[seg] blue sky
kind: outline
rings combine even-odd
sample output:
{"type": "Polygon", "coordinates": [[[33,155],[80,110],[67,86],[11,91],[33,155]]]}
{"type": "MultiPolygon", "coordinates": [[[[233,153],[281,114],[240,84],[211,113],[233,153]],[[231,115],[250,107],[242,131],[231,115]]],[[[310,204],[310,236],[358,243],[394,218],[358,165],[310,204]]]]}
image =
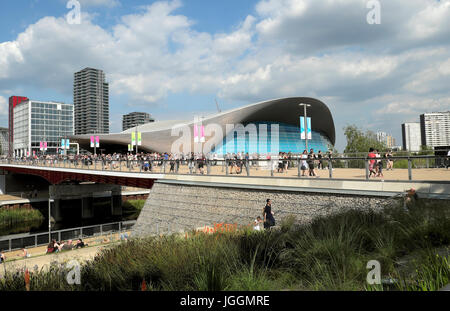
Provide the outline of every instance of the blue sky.
{"type": "Polygon", "coordinates": [[[184,0],[153,1],[121,0],[81,0],[82,24],[69,26],[65,16],[69,11],[66,0],[17,0],[0,2],[0,126],[7,126],[6,99],[12,95],[23,95],[34,99],[72,102],[73,73],[87,66],[103,69],[110,84],[111,133],[121,131],[121,115],[134,111],[148,111],[158,120],[191,118],[196,114],[207,114],[216,112],[215,98],[223,110],[259,101],[288,96],[309,96],[318,98],[328,105],[335,119],[338,151],[346,147],[342,129],[346,124],[355,124],[365,129],[391,132],[401,145],[400,125],[404,122],[418,121],[420,113],[450,110],[450,1],[412,0],[407,4],[400,0],[381,1],[381,23],[373,26],[367,23],[367,0],[330,1],[312,0],[256,0],[252,1],[184,0]]]}

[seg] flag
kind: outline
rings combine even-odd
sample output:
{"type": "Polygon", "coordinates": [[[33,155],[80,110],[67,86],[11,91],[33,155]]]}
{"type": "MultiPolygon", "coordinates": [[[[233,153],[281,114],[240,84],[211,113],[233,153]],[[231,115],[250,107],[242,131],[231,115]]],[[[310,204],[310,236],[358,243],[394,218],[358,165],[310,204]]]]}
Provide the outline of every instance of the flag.
{"type": "Polygon", "coordinates": [[[65,139],[62,139],[61,142],[61,148],[62,150],[66,149],[65,146],[65,139]]]}
{"type": "Polygon", "coordinates": [[[41,140],[40,145],[40,151],[43,151],[43,143],[41,140]]]}
{"type": "Polygon", "coordinates": [[[66,145],[65,143],[66,149],[70,149],[70,143],[69,139],[66,139],[66,145]]]}
{"type": "Polygon", "coordinates": [[[96,136],[96,146],[98,149],[99,145],[99,136],[96,136]]]}
{"type": "Polygon", "coordinates": [[[133,151],[133,149],[131,144],[128,144],[128,151],[133,151]]]}
{"type": "Polygon", "coordinates": [[[132,132],[131,135],[131,145],[134,146],[136,145],[136,139],[135,132],[132,132]]]}
{"type": "Polygon", "coordinates": [[[196,123],[194,126],[194,142],[197,143],[199,142],[198,131],[198,127],[196,123]]]}
{"type": "Polygon", "coordinates": [[[204,127],[202,124],[201,129],[201,133],[200,142],[205,142],[204,127]]]}
{"type": "Polygon", "coordinates": [[[307,117],[307,131],[308,139],[311,140],[312,138],[311,122],[311,118],[309,117],[307,117]]]}
{"type": "Polygon", "coordinates": [[[42,143],[44,144],[43,147],[44,147],[44,151],[48,150],[47,149],[47,142],[42,143]]]}
{"type": "Polygon", "coordinates": [[[94,136],[91,136],[90,139],[90,147],[93,148],[94,146],[94,136]]]}
{"type": "Polygon", "coordinates": [[[138,146],[141,146],[141,132],[136,133],[138,134],[138,137],[137,142],[138,146]]]}
{"type": "Polygon", "coordinates": [[[305,139],[305,124],[304,117],[300,117],[300,127],[301,139],[305,139]]]}

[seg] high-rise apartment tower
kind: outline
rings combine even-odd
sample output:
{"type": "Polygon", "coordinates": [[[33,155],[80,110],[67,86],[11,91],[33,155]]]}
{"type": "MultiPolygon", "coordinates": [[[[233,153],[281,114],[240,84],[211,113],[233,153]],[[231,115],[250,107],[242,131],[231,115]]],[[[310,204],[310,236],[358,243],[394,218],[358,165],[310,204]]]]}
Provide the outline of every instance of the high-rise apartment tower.
{"type": "Polygon", "coordinates": [[[109,84],[105,82],[105,73],[101,70],[90,68],[86,68],[74,74],[74,115],[75,123],[74,125],[75,135],[88,134],[94,133],[101,134],[109,134],[109,84]]]}

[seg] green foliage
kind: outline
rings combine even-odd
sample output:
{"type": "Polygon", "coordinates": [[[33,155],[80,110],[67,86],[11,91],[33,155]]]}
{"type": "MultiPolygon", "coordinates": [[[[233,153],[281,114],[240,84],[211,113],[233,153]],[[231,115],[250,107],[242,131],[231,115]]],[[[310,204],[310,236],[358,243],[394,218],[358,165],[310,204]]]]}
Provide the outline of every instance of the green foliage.
{"type": "Polygon", "coordinates": [[[39,225],[44,221],[44,217],[41,212],[35,209],[22,208],[10,209],[0,208],[0,232],[4,234],[9,234],[17,232],[22,232],[21,230],[39,225]]]}
{"type": "Polygon", "coordinates": [[[122,205],[122,212],[123,210],[124,219],[129,220],[133,220],[137,219],[145,204],[145,200],[126,200],[122,205]]]}
{"type": "Polygon", "coordinates": [[[370,147],[378,150],[383,152],[387,148],[385,144],[377,141],[376,136],[373,132],[369,131],[363,132],[363,130],[354,125],[349,125],[343,128],[347,141],[347,145],[343,153],[367,153],[370,147]]]}

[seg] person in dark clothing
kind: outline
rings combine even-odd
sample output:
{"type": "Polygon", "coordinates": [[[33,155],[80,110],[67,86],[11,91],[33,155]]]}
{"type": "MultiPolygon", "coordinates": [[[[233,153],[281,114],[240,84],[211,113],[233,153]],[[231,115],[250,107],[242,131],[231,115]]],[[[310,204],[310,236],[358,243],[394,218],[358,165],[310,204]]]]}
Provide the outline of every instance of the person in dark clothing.
{"type": "Polygon", "coordinates": [[[266,200],[266,205],[263,212],[264,222],[264,227],[265,229],[269,229],[270,227],[275,226],[275,220],[273,216],[274,213],[271,210],[271,200],[269,199],[266,200]]]}

